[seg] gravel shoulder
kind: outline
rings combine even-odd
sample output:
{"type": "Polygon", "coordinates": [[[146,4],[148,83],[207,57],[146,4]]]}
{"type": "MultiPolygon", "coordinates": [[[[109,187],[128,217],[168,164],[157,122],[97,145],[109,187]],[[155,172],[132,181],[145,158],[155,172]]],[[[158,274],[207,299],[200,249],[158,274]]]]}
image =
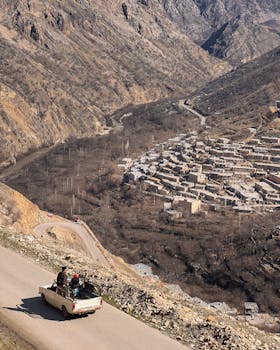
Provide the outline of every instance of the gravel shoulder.
{"type": "Polygon", "coordinates": [[[3,350],[38,350],[12,330],[9,328],[9,324],[7,322],[7,325],[1,316],[2,316],[0,313],[0,349],[3,350]]]}

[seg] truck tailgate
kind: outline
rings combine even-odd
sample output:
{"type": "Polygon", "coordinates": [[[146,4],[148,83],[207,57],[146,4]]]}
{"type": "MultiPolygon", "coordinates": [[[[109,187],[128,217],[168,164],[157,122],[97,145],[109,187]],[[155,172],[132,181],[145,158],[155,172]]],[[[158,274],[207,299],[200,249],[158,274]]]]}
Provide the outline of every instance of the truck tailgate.
{"type": "Polygon", "coordinates": [[[88,299],[81,300],[77,300],[74,302],[75,306],[74,310],[72,311],[75,313],[86,312],[92,310],[94,310],[101,307],[102,303],[102,298],[100,297],[97,297],[88,299]]]}

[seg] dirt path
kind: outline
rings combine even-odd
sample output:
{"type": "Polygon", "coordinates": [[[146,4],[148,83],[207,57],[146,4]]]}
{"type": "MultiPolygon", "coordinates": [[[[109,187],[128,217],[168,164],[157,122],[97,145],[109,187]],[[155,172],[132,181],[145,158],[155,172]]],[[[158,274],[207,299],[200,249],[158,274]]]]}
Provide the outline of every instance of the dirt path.
{"type": "Polygon", "coordinates": [[[203,126],[207,125],[206,124],[206,122],[207,118],[196,111],[189,106],[185,104],[185,100],[180,100],[179,102],[179,106],[184,108],[186,109],[193,114],[199,117],[200,121],[200,125],[203,126]]]}
{"type": "Polygon", "coordinates": [[[91,257],[97,264],[109,267],[110,265],[103,253],[102,248],[100,244],[94,234],[90,230],[86,224],[81,221],[79,222],[53,222],[41,224],[34,229],[37,234],[44,234],[53,227],[58,227],[68,229],[78,235],[83,241],[91,257]]]}
{"type": "Polygon", "coordinates": [[[139,321],[107,304],[93,315],[64,321],[59,311],[43,304],[38,296],[38,286],[47,284],[54,279],[54,275],[38,266],[32,261],[0,246],[0,273],[5,283],[2,283],[0,290],[0,317],[22,336],[40,350],[75,350],[79,349],[116,350],[141,350],[145,349],[162,350],[182,350],[187,348],[165,336],[156,330],[147,326],[139,321]]]}
{"type": "Polygon", "coordinates": [[[110,130],[110,132],[117,133],[122,131],[124,127],[123,123],[124,119],[132,116],[134,114],[132,112],[126,113],[125,113],[120,116],[122,117],[118,117],[118,121],[116,115],[114,115],[110,116],[111,121],[113,126],[110,130]]]}

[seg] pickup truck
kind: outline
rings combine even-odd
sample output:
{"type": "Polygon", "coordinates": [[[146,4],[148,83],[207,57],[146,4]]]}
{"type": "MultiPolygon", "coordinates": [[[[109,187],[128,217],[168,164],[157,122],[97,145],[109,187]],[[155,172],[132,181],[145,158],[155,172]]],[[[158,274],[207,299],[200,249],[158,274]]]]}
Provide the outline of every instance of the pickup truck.
{"type": "Polygon", "coordinates": [[[52,305],[54,307],[62,311],[64,318],[68,318],[72,315],[79,315],[93,313],[102,307],[102,298],[94,293],[94,288],[92,284],[87,282],[82,286],[80,286],[78,296],[74,297],[70,287],[58,288],[55,282],[51,285],[43,286],[39,287],[39,293],[41,297],[43,303],[52,305]]]}

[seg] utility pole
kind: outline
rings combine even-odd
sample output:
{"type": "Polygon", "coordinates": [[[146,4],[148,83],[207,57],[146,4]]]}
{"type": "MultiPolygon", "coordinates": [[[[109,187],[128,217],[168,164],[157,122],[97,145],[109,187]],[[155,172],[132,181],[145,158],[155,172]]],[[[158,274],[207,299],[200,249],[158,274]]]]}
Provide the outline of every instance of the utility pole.
{"type": "Polygon", "coordinates": [[[71,208],[72,206],[74,210],[75,208],[76,201],[74,200],[76,200],[75,195],[76,194],[72,194],[72,204],[71,208]]]}
{"type": "Polygon", "coordinates": [[[241,227],[242,219],[241,220],[241,216],[240,212],[238,216],[239,218],[239,229],[241,227]]]}
{"type": "Polygon", "coordinates": [[[277,115],[279,119],[280,117],[280,100],[278,100],[276,101],[276,105],[277,115]]]}

